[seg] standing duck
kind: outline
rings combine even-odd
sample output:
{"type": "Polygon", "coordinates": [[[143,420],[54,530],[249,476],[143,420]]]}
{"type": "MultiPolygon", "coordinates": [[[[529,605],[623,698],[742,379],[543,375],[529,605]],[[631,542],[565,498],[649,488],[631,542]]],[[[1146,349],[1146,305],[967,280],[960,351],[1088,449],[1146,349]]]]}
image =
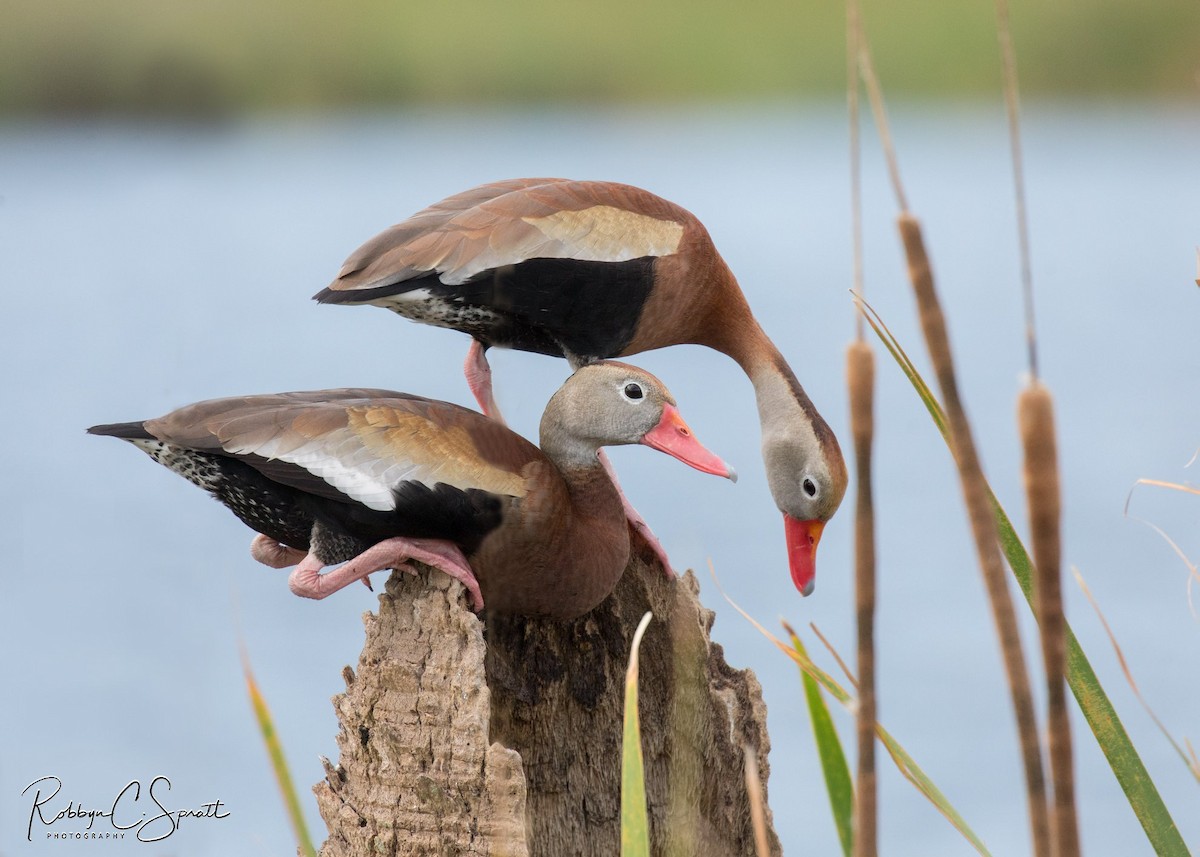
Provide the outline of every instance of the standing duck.
{"type": "Polygon", "coordinates": [[[122,438],[214,496],[259,534],[250,547],[254,558],[277,569],[297,564],[288,582],[297,595],[320,599],[376,571],[418,561],[437,568],[464,583],[476,609],[569,619],[589,611],[611,592],[628,562],[629,538],[619,495],[596,456],[602,445],[641,443],[659,449],[700,470],[734,479],[734,472],[693,437],[665,386],[650,373],[621,363],[600,361],[577,370],[550,400],[540,426],[540,449],[494,420],[452,404],[384,390],[343,389],[218,399],[186,406],[157,419],[91,427],[88,433],[122,438]],[[324,575],[323,566],[345,562],[324,575]]]}
{"type": "MultiPolygon", "coordinates": [[[[695,343],[719,350],[736,360],[753,383],[762,429],[762,448],[770,491],[783,514],[791,575],[801,594],[809,595],[815,585],[815,554],[824,526],[842,502],[848,476],[838,443],[784,359],[755,319],[740,288],[701,222],[685,209],[644,190],[618,183],[539,178],[494,182],[448,197],[374,237],[352,254],[333,283],[314,297],[319,303],[376,304],[416,321],[464,331],[474,338],[466,364],[467,381],[485,413],[497,415],[484,349],[499,346],[565,357],[575,366],[676,344],[695,343]]],[[[670,568],[660,546],[626,500],[625,511],[670,568]]]]}

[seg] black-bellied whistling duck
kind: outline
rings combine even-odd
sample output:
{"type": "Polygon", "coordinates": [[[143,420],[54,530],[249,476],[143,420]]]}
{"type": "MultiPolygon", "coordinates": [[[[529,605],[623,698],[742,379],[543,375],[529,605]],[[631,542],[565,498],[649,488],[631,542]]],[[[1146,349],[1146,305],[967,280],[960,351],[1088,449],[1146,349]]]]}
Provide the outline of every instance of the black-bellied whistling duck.
{"type": "Polygon", "coordinates": [[[260,562],[278,568],[299,564],[288,581],[295,594],[321,599],[369,573],[418,561],[440,569],[465,584],[477,608],[567,619],[587,613],[611,592],[628,561],[628,534],[619,494],[596,457],[601,445],[642,443],[665,452],[702,471],[735,479],[733,471],[694,439],[665,387],[651,374],[626,364],[603,362],[580,368],[551,399],[541,420],[540,449],[496,421],[456,405],[383,390],[345,389],[210,400],[187,406],[158,419],[92,427],[90,433],[127,439],[160,463],[208,491],[258,533],[250,552],[260,562]],[[339,568],[322,575],[323,566],[343,562],[339,568]]]}
{"type": "MultiPolygon", "coordinates": [[[[788,364],[755,319],[730,269],[720,256],[702,223],[687,210],[644,190],[623,184],[539,178],[494,182],[448,197],[372,238],[350,256],[333,283],[314,297],[322,303],[376,304],[419,322],[461,330],[475,338],[466,365],[468,382],[485,413],[497,414],[484,349],[493,345],[566,357],[574,366],[676,344],[697,343],[724,352],[739,363],[754,386],[762,429],[762,447],[769,487],[784,519],[791,574],[797,588],[807,596],[815,584],[815,552],[823,529],[844,496],[847,476],[838,441],[809,399],[788,364]]],[[[627,502],[626,510],[665,562],[665,555],[627,502]]]]}

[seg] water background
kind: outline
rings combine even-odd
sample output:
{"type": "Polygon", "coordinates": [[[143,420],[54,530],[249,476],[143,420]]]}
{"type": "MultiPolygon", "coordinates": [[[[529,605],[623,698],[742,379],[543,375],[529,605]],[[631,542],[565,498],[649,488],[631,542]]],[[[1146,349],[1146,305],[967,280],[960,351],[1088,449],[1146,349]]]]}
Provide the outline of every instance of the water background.
{"type": "MultiPolygon", "coordinates": [[[[362,240],[443,196],[488,180],[534,174],[617,180],[644,186],[689,208],[705,222],[764,324],[848,449],[843,349],[853,334],[845,113],[839,105],[799,104],[573,112],[467,111],[261,119],[224,125],[0,124],[0,356],[6,390],[0,441],[0,543],[6,547],[0,614],[0,854],[63,853],[63,843],[27,842],[28,783],[51,774],[64,780],[64,798],[102,807],[127,781],[169,775],[174,808],[222,800],[228,819],[193,821],[158,845],[108,844],[105,851],[144,855],[290,855],[294,846],[243,686],[237,651],[241,631],[302,793],[322,776],[317,754],[337,758],[332,697],[363,644],[360,616],[376,598],[359,586],[319,604],[290,596],[285,574],[256,565],[246,552],[252,534],[212,500],[123,444],[83,435],[88,424],[147,418],[210,396],[343,386],[387,387],[472,404],[459,370],[469,340],[368,307],[319,307],[309,300],[362,240]]],[[[1179,735],[1198,739],[1200,632],[1187,604],[1187,568],[1159,536],[1122,513],[1137,478],[1194,479],[1185,466],[1200,443],[1200,304],[1194,247],[1200,243],[1200,118],[1193,109],[1042,104],[1027,110],[1025,146],[1043,374],[1056,393],[1066,512],[1064,561],[1086,575],[1158,715],[1179,735]]],[[[879,350],[876,461],[880,567],[880,716],[998,856],[1030,852],[1016,740],[997,647],[948,452],[907,382],[879,350]]],[[[787,576],[781,521],[765,486],[751,386],[730,359],[702,348],[679,347],[634,358],[667,382],[701,441],[739,468],[736,487],[639,448],[612,453],[624,486],[681,567],[696,567],[730,663],[755,669],[765,688],[772,736],[770,803],[787,854],[829,855],[838,851],[795,669],[722,601],[704,569],[710,557],[728,594],[767,625],[813,623],[852,659],[851,514],[843,510],[824,534],[815,597],[802,601],[787,576]]],[[[1000,105],[901,106],[892,116],[911,203],[923,222],[986,472],[1014,520],[1024,523],[1014,409],[1025,369],[1009,159],[1000,105]]],[[[1100,625],[1073,583],[1067,585],[1069,618],[1192,848],[1200,844],[1197,785],[1127,689],[1100,625]]],[[[865,158],[867,294],[923,369],[927,366],[893,224],[894,208],[876,145],[869,140],[865,158]]],[[[1077,765],[1085,852],[1093,856],[1151,853],[1103,758],[1077,715],[1077,765]]],[[[968,845],[881,757],[881,840],[891,855],[970,854],[968,845]]],[[[493,351],[499,402],[516,430],[534,437],[542,406],[568,372],[562,360],[493,351]]],[[[1139,487],[1132,512],[1159,525],[1196,559],[1198,497],[1139,487]]],[[[314,800],[306,798],[310,828],[324,836],[314,800]]],[[[850,718],[834,713],[849,742],[850,718]]]]}

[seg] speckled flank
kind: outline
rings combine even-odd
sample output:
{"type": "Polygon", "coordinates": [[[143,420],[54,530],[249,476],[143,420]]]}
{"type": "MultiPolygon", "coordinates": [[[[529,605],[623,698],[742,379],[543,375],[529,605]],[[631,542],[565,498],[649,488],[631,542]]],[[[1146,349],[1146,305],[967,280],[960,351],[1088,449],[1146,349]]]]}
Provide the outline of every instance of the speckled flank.
{"type": "Polygon", "coordinates": [[[313,527],[311,539],[311,550],[324,565],[332,565],[350,560],[372,547],[372,542],[358,538],[317,522],[313,527]]]}
{"type": "Polygon", "coordinates": [[[153,460],[181,476],[193,484],[211,493],[216,493],[224,480],[219,468],[211,456],[207,456],[157,440],[139,439],[130,439],[131,443],[148,454],[153,460]]]}
{"type": "Polygon", "coordinates": [[[154,460],[206,491],[226,506],[249,527],[291,547],[308,551],[314,520],[312,512],[303,505],[298,492],[270,481],[242,462],[176,446],[158,440],[131,438],[130,442],[145,452],[154,460]]]}
{"type": "Polygon", "coordinates": [[[487,329],[500,320],[499,314],[487,307],[476,304],[469,304],[461,300],[434,295],[429,289],[420,288],[380,298],[375,302],[413,321],[451,329],[462,330],[468,332],[487,329]]]}

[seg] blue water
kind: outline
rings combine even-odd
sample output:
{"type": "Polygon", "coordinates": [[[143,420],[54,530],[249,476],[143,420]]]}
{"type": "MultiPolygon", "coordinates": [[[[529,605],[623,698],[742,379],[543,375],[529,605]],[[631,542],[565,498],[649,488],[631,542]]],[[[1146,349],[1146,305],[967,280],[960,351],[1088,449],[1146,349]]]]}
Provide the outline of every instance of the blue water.
{"type": "MultiPolygon", "coordinates": [[[[359,616],[376,602],[361,586],[318,604],[291,597],[283,573],[261,568],[246,555],[251,534],[213,501],[124,445],[82,434],[88,424],[150,417],[207,396],[338,386],[384,386],[471,404],[460,373],[466,337],[410,324],[376,308],[318,307],[309,300],[362,240],[437,198],[487,180],[531,174],[611,179],[642,185],[688,207],[706,223],[759,315],[836,431],[848,442],[842,352],[853,334],[844,117],[839,105],[787,105],[606,112],[468,112],[269,119],[212,127],[99,124],[0,125],[0,353],[5,369],[0,540],[7,550],[0,643],[8,702],[0,711],[0,853],[62,853],[63,847],[37,828],[27,843],[31,782],[52,774],[65,783],[61,798],[100,808],[127,782],[169,776],[168,809],[220,801],[227,818],[191,820],[158,845],[108,844],[108,854],[292,854],[291,837],[242,684],[237,641],[242,634],[302,791],[321,777],[318,753],[337,758],[330,702],[363,643],[359,616]]],[[[1044,105],[1027,111],[1025,143],[1043,374],[1056,393],[1065,491],[1065,561],[1085,574],[1121,641],[1143,692],[1176,735],[1198,739],[1200,633],[1187,605],[1187,568],[1157,534],[1122,513],[1137,478],[1191,479],[1185,466],[1200,442],[1200,305],[1194,248],[1200,241],[1200,117],[1183,109],[1044,105]]],[[[1030,852],[1014,732],[993,633],[948,453],[899,372],[881,352],[878,367],[877,512],[879,528],[881,717],[997,855],[1030,852]]],[[[1009,163],[999,105],[898,107],[892,117],[912,207],[923,219],[982,456],[998,495],[1017,521],[1024,521],[1013,405],[1025,371],[1009,163]]],[[[765,487],[751,387],[730,360],[700,348],[677,348],[636,358],[670,385],[700,440],[740,469],[736,487],[637,448],[612,454],[624,485],[681,567],[714,565],[729,595],[769,626],[815,622],[847,657],[853,656],[850,514],[843,511],[825,531],[815,597],[801,601],[786,573],[781,523],[765,487]]],[[[835,854],[837,847],[793,667],[720,600],[705,570],[701,583],[730,663],[755,669],[766,690],[772,738],[770,797],[787,854],[835,854]]],[[[1067,589],[1069,617],[1191,846],[1200,845],[1196,784],[1128,690],[1099,623],[1073,583],[1067,589]]],[[[921,366],[926,364],[892,222],[894,207],[874,143],[865,152],[867,294],[921,366]]],[[[1076,715],[1081,818],[1088,855],[1150,853],[1105,761],[1076,715]]],[[[881,840],[892,855],[969,854],[968,845],[882,758],[881,840]]],[[[518,430],[533,436],[543,404],[567,373],[564,362],[501,351],[494,356],[499,402],[518,430]]],[[[1198,559],[1197,496],[1142,486],[1131,512],[1160,526],[1198,559]]],[[[310,798],[309,826],[324,829],[310,798]]]]}

